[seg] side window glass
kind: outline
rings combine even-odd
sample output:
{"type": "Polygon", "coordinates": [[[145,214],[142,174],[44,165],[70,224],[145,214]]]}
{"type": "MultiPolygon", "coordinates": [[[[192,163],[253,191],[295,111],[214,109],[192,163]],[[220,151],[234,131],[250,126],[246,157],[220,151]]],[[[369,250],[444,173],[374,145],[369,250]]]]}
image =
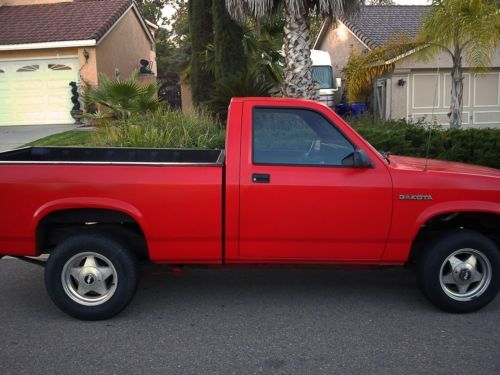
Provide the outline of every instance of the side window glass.
{"type": "Polygon", "coordinates": [[[328,120],[318,113],[307,109],[283,108],[255,108],[253,112],[253,163],[260,164],[305,165],[324,165],[339,166],[343,165],[343,160],[354,152],[354,147],[328,120]]]}

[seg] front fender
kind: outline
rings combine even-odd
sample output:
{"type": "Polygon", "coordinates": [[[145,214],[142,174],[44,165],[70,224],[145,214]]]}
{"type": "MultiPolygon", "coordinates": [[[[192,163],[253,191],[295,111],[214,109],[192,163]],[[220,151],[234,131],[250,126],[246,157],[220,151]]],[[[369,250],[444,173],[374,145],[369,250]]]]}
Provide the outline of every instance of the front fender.
{"type": "Polygon", "coordinates": [[[412,225],[407,227],[402,227],[396,228],[397,224],[393,224],[393,228],[382,259],[382,263],[395,264],[401,264],[407,261],[414,241],[423,225],[431,219],[440,215],[449,214],[457,212],[480,212],[496,214],[500,214],[500,204],[492,202],[469,200],[471,201],[462,200],[464,201],[450,201],[433,204],[422,210],[415,218],[415,220],[411,220],[412,225]]]}
{"type": "Polygon", "coordinates": [[[422,226],[428,221],[434,217],[445,214],[448,214],[456,212],[480,212],[496,214],[500,214],[500,204],[492,202],[480,201],[451,201],[449,202],[444,202],[433,205],[423,210],[417,218],[415,225],[411,233],[412,240],[414,240],[422,226]]]}

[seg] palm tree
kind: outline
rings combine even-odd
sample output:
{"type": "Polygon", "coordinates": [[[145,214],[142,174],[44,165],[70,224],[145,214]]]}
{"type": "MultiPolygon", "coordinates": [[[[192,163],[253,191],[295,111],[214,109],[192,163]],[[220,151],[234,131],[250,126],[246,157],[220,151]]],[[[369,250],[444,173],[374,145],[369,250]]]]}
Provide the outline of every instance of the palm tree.
{"type": "Polygon", "coordinates": [[[310,16],[316,12],[324,16],[337,17],[355,12],[363,2],[363,0],[226,0],[226,6],[231,17],[243,23],[249,16],[258,20],[266,18],[282,9],[284,13],[285,23],[284,29],[283,52],[285,56],[284,75],[284,82],[281,90],[283,96],[315,99],[319,98],[317,87],[312,78],[312,62],[310,54],[311,43],[310,24],[310,16]]]}
{"type": "Polygon", "coordinates": [[[434,56],[440,52],[444,51],[452,58],[450,120],[450,127],[455,128],[462,126],[463,71],[462,61],[465,58],[471,67],[478,71],[485,70],[491,65],[491,58],[500,42],[500,13],[497,6],[497,0],[433,0],[434,8],[430,16],[426,19],[418,39],[426,48],[422,49],[423,53],[434,56]]]}
{"type": "Polygon", "coordinates": [[[85,90],[84,99],[87,105],[95,106],[98,105],[105,111],[85,115],[86,118],[104,118],[109,116],[113,116],[119,118],[127,118],[134,114],[144,114],[149,112],[153,112],[161,106],[157,97],[158,88],[156,82],[141,84],[139,81],[139,73],[135,69],[127,80],[121,78],[111,79],[102,73],[99,77],[99,87],[87,86],[85,90]]]}

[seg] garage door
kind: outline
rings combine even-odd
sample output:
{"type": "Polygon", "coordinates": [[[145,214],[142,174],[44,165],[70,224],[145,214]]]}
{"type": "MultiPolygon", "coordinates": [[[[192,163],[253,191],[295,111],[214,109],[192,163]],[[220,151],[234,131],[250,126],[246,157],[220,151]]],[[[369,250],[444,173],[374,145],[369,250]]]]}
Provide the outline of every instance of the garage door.
{"type": "Polygon", "coordinates": [[[50,59],[46,60],[6,61],[0,61],[0,125],[62,124],[74,123],[70,113],[72,107],[71,98],[71,89],[69,82],[78,80],[78,59],[50,59]]]}
{"type": "MultiPolygon", "coordinates": [[[[449,125],[451,78],[451,72],[448,70],[437,72],[415,72],[410,76],[394,77],[393,95],[397,94],[404,97],[405,93],[404,88],[396,86],[397,82],[400,78],[409,81],[409,85],[406,89],[410,96],[410,101],[407,107],[409,118],[415,121],[434,122],[441,125],[449,125]]],[[[462,123],[463,127],[495,127],[500,128],[500,71],[491,71],[483,74],[477,74],[470,72],[463,72],[463,96],[462,123]]]]}

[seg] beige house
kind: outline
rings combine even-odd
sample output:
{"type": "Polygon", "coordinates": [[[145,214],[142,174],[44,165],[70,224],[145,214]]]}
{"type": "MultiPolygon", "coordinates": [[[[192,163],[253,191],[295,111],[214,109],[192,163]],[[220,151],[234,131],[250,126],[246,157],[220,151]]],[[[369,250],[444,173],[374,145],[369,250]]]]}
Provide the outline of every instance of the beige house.
{"type": "MultiPolygon", "coordinates": [[[[421,120],[447,126],[450,100],[452,62],[449,55],[443,53],[424,63],[411,54],[403,55],[395,59],[395,71],[376,80],[374,84],[373,109],[380,116],[387,119],[405,118],[410,121],[421,120]]],[[[403,34],[413,38],[419,30],[423,20],[430,10],[429,6],[400,6],[365,6],[358,15],[350,19],[341,19],[336,22],[329,20],[324,23],[313,48],[328,51],[331,57],[335,77],[344,79],[342,72],[352,51],[363,52],[382,46],[393,38],[403,34]]],[[[491,70],[483,74],[475,74],[464,60],[463,127],[500,127],[500,50],[493,56],[491,70]]],[[[341,92],[336,99],[340,99],[341,92]]]]}
{"type": "Polygon", "coordinates": [[[74,81],[80,86],[86,84],[97,85],[99,74],[103,73],[110,77],[128,77],[133,70],[141,67],[140,60],[151,61],[152,78],[156,73],[156,59],[153,33],[157,27],[142,18],[133,0],[0,0],[0,125],[66,124],[75,122],[70,114],[72,107],[69,82],[74,81]]]}

